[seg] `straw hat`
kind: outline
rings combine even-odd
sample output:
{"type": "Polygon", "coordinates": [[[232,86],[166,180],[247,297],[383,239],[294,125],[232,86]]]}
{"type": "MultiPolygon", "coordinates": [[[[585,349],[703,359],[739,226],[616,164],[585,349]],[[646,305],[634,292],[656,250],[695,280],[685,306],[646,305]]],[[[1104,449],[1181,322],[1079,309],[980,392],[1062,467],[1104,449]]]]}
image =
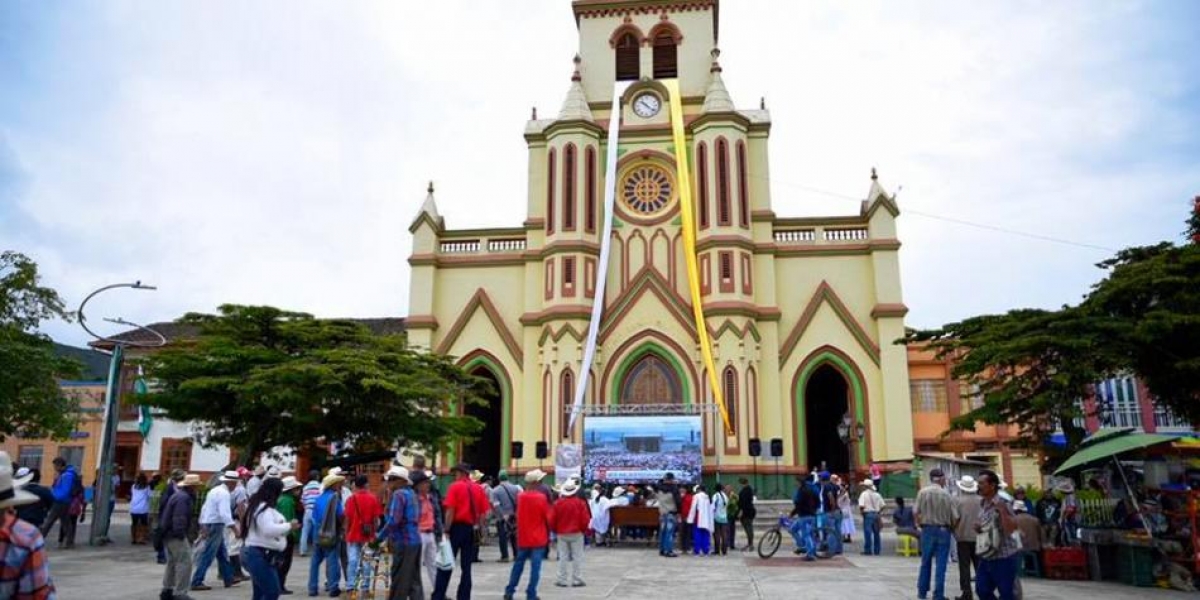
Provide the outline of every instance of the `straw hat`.
{"type": "Polygon", "coordinates": [[[410,473],[408,469],[402,466],[396,465],[392,465],[385,475],[385,479],[391,480],[394,479],[398,479],[406,481],[410,481],[410,473]]]}
{"type": "Polygon", "coordinates": [[[334,485],[340,484],[345,481],[345,477],[341,475],[337,474],[329,474],[322,480],[321,487],[322,489],[326,489],[334,485]]]}
{"type": "Polygon", "coordinates": [[[14,507],[38,502],[39,498],[35,495],[20,489],[30,479],[29,475],[20,479],[14,479],[13,474],[11,458],[6,452],[0,451],[0,508],[14,507]]]}
{"type": "Polygon", "coordinates": [[[282,478],[282,491],[286,492],[296,488],[301,487],[302,484],[293,476],[289,476],[282,478]]]}
{"type": "Polygon", "coordinates": [[[178,482],[176,483],[176,487],[195,487],[203,485],[203,481],[198,474],[185,474],[183,478],[178,482]]]}
{"type": "Polygon", "coordinates": [[[1069,479],[1065,479],[1056,484],[1054,490],[1066,494],[1071,494],[1075,492],[1074,482],[1069,479]]]}
{"type": "Polygon", "coordinates": [[[1028,508],[1025,502],[1021,501],[1014,501],[1012,507],[1015,512],[1028,512],[1028,508]]]}
{"type": "Polygon", "coordinates": [[[558,493],[562,496],[573,496],[580,490],[579,485],[577,481],[573,479],[569,479],[568,481],[555,490],[558,493]]]}
{"type": "Polygon", "coordinates": [[[478,470],[474,470],[470,473],[469,478],[474,482],[478,482],[483,479],[484,473],[478,470]]]}
{"type": "Polygon", "coordinates": [[[973,476],[967,475],[963,475],[959,481],[955,482],[960,490],[966,493],[973,494],[978,492],[978,483],[973,476]]]}
{"type": "Polygon", "coordinates": [[[624,487],[619,486],[613,489],[612,496],[616,498],[624,495],[626,491],[624,487]]]}
{"type": "Polygon", "coordinates": [[[546,473],[539,469],[533,469],[525,474],[525,481],[528,483],[534,483],[542,481],[545,477],[546,473]]]}
{"type": "Polygon", "coordinates": [[[866,479],[859,485],[863,485],[862,486],[873,490],[875,487],[873,480],[869,479],[866,479]]]}
{"type": "Polygon", "coordinates": [[[225,482],[235,482],[240,480],[239,476],[239,472],[235,470],[229,470],[231,471],[226,471],[221,475],[220,481],[225,482]]]}

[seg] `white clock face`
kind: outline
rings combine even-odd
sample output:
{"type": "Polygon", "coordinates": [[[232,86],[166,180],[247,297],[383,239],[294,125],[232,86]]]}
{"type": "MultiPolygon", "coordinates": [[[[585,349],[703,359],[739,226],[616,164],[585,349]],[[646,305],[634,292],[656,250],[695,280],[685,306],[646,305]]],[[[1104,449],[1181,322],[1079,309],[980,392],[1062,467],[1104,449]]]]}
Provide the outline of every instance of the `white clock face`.
{"type": "Polygon", "coordinates": [[[652,117],[658,113],[661,107],[661,102],[658,97],[652,94],[647,93],[639,96],[634,100],[633,105],[634,112],[639,116],[644,118],[648,118],[652,117]]]}

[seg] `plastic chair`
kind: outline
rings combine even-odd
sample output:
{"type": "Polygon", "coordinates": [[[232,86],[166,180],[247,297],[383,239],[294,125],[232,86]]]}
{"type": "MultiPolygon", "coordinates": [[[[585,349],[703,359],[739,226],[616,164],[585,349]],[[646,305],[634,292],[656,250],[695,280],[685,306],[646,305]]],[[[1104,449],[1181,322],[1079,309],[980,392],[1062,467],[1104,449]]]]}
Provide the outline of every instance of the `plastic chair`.
{"type": "Polygon", "coordinates": [[[898,538],[898,542],[896,548],[897,554],[906,557],[910,557],[919,555],[919,546],[916,538],[908,535],[900,535],[898,538]]]}

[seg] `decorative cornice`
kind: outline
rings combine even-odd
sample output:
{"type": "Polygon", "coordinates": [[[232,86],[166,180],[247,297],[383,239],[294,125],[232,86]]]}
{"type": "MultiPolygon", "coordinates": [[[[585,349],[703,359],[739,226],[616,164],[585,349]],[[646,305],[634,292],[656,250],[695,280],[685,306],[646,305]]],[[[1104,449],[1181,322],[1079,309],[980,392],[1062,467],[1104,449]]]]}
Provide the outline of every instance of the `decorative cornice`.
{"type": "Polygon", "coordinates": [[[630,286],[613,305],[606,310],[608,316],[602,325],[598,340],[602,345],[638,302],[643,295],[650,293],[658,297],[669,313],[688,333],[694,342],[697,338],[694,322],[691,318],[690,307],[671,288],[668,282],[664,280],[660,274],[649,266],[645,266],[633,279],[630,286]]]}
{"type": "Polygon", "coordinates": [[[428,225],[436,234],[440,235],[444,227],[444,220],[440,217],[435,219],[428,213],[423,211],[413,220],[408,229],[410,233],[416,233],[423,223],[428,225]]]}
{"type": "Polygon", "coordinates": [[[556,333],[551,325],[546,325],[543,330],[538,342],[539,346],[543,346],[548,338],[557,343],[564,337],[568,335],[580,343],[584,340],[584,334],[575,329],[572,323],[567,322],[563,324],[556,333]]]}
{"type": "Polygon", "coordinates": [[[416,315],[414,316],[410,316],[405,319],[405,324],[407,329],[424,329],[437,330],[439,326],[438,322],[435,316],[431,315],[416,315]]]}
{"type": "Polygon", "coordinates": [[[865,217],[869,220],[878,209],[883,208],[890,213],[892,217],[897,217],[900,213],[898,206],[891,198],[881,195],[874,201],[870,205],[865,212],[865,217]]]}
{"type": "Polygon", "coordinates": [[[487,253],[464,255],[414,254],[408,259],[409,265],[414,266],[433,265],[440,269],[488,267],[521,266],[527,262],[527,258],[522,253],[516,252],[510,253],[487,253]]]}
{"type": "Polygon", "coordinates": [[[467,303],[457,319],[437,348],[435,352],[439,354],[447,354],[469,322],[477,309],[482,309],[490,322],[500,336],[518,368],[523,365],[523,353],[515,338],[504,323],[501,315],[484,289],[479,287],[476,292],[467,303]]]}
{"type": "Polygon", "coordinates": [[[577,305],[566,305],[556,306],[536,312],[532,312],[526,313],[520,317],[520,322],[526,326],[536,326],[541,325],[551,320],[562,319],[589,319],[591,315],[591,306],[577,305]]]}
{"type": "Polygon", "coordinates": [[[774,321],[781,319],[781,313],[778,308],[770,307],[761,307],[749,302],[735,301],[714,301],[704,303],[704,311],[706,316],[741,316],[764,321],[774,321]]]}
{"type": "Polygon", "coordinates": [[[710,332],[710,337],[715,340],[721,337],[727,330],[738,338],[743,340],[748,335],[752,337],[756,342],[761,342],[761,335],[757,329],[753,320],[747,320],[741,330],[736,326],[731,319],[726,319],[716,330],[710,332]]]}
{"type": "Polygon", "coordinates": [[[752,222],[773,222],[777,219],[774,211],[767,209],[757,209],[751,211],[751,218],[752,222]]]}
{"type": "Polygon", "coordinates": [[[529,217],[523,224],[523,228],[526,230],[539,230],[543,229],[545,225],[545,221],[544,217],[529,217]]]}
{"type": "Polygon", "coordinates": [[[905,317],[909,310],[907,306],[902,303],[879,303],[871,310],[871,318],[905,317]]]}
{"type": "Polygon", "coordinates": [[[758,247],[753,240],[748,237],[740,235],[706,235],[702,232],[700,238],[696,243],[696,248],[697,252],[704,251],[715,248],[738,248],[757,253],[758,247]]]}
{"type": "Polygon", "coordinates": [[[822,304],[827,303],[863,349],[877,366],[880,362],[880,351],[878,345],[873,342],[863,327],[854,317],[828,282],[823,280],[813,295],[799,319],[786,338],[780,349],[780,364],[786,362],[794,350],[803,334],[807,329],[822,304]]]}

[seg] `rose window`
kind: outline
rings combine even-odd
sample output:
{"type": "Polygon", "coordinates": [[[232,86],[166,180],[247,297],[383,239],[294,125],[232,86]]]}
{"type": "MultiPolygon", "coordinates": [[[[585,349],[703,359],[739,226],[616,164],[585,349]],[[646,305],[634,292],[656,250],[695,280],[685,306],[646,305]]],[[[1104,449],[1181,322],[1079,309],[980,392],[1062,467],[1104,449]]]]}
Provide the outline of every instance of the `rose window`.
{"type": "Polygon", "coordinates": [[[672,198],[673,190],[673,182],[668,172],[663,168],[653,165],[647,165],[635,168],[626,174],[622,187],[622,199],[626,207],[640,215],[651,215],[659,212],[666,208],[672,198]]]}

